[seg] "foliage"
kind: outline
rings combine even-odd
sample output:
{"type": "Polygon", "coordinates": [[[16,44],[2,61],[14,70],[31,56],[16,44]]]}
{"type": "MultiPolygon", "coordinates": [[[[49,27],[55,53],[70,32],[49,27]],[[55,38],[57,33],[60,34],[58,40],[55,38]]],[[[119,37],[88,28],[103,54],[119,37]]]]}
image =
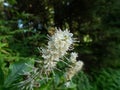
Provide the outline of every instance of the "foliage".
{"type": "Polygon", "coordinates": [[[95,71],[92,72],[91,76],[86,74],[82,72],[79,73],[79,74],[74,77],[73,82],[75,82],[77,85],[77,90],[102,90],[100,89],[105,90],[119,90],[120,88],[120,83],[119,85],[120,81],[120,76],[119,78],[120,74],[120,70],[118,69],[104,68],[103,68],[99,70],[99,72],[95,70],[95,71]]]}
{"type": "Polygon", "coordinates": [[[105,90],[119,90],[120,88],[120,83],[119,85],[120,81],[120,76],[119,78],[120,74],[120,70],[118,68],[117,70],[108,68],[109,69],[102,69],[97,73],[95,73],[97,74],[93,73],[94,75],[94,79],[92,80],[94,80],[92,85],[93,85],[94,88],[91,90],[102,90],[100,89],[105,90]]]}
{"type": "MultiPolygon", "coordinates": [[[[55,33],[53,27],[68,28],[78,38],[77,40],[81,42],[75,45],[75,51],[80,53],[79,54],[78,60],[83,60],[85,64],[84,67],[84,73],[80,73],[74,77],[73,82],[77,83],[77,90],[95,90],[104,89],[115,90],[119,89],[119,84],[117,88],[116,86],[119,82],[119,80],[115,79],[119,77],[120,58],[120,11],[120,0],[50,0],[1,0],[0,3],[0,90],[6,90],[11,89],[8,87],[4,88],[3,82],[4,84],[11,73],[16,71],[14,67],[19,67],[18,62],[20,62],[20,65],[24,65],[24,61],[28,63],[28,61],[41,59],[41,55],[36,47],[45,46],[46,44],[46,35],[51,34],[55,33]],[[113,68],[115,69],[105,69],[107,67],[113,68]],[[100,68],[104,68],[105,70],[100,70],[100,68]],[[23,26],[19,26],[20,23],[23,26]]],[[[56,86],[55,85],[59,80],[59,74],[58,78],[54,77],[48,84],[44,84],[42,88],[47,90],[48,89],[55,87],[55,88],[61,86],[62,88],[61,82],[56,86]]],[[[11,84],[17,82],[15,77],[14,80],[11,80],[11,83],[5,86],[9,85],[11,88],[11,84]]],[[[62,67],[63,64],[60,64],[62,70],[64,70],[62,67]]],[[[21,78],[18,78],[18,82],[21,78]]]]}
{"type": "Polygon", "coordinates": [[[79,72],[75,77],[74,75],[73,82],[77,84],[77,90],[92,90],[92,86],[89,79],[89,76],[83,72],[79,72]]]}

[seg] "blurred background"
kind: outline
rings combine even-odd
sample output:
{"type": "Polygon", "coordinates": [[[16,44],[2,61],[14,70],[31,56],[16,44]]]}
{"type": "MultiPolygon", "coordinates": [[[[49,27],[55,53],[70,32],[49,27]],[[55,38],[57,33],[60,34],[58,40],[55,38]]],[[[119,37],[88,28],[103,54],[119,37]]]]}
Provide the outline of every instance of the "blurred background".
{"type": "Polygon", "coordinates": [[[120,90],[120,0],[0,0],[0,66],[3,71],[7,76],[9,66],[13,63],[20,60],[29,60],[29,58],[38,59],[40,58],[40,54],[37,48],[43,46],[47,43],[46,38],[47,33],[51,35],[54,33],[54,26],[62,29],[68,29],[72,32],[79,42],[80,43],[75,44],[75,51],[79,53],[78,60],[82,60],[84,63],[83,72],[81,72],[75,76],[73,81],[77,84],[77,89],[80,90],[120,90]]]}

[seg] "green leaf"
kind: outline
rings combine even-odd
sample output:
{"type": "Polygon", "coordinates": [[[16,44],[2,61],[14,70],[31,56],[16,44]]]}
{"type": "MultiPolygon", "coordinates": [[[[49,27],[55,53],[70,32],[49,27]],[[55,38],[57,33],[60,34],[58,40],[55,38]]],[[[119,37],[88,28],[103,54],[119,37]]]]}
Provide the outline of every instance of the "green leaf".
{"type": "Polygon", "coordinates": [[[52,90],[50,88],[51,82],[50,82],[46,85],[44,85],[40,87],[40,90],[52,90]]]}
{"type": "Polygon", "coordinates": [[[0,90],[2,90],[4,82],[4,74],[0,66],[0,90]]]}
{"type": "Polygon", "coordinates": [[[74,83],[70,81],[70,82],[67,82],[63,84],[59,87],[58,86],[57,90],[76,90],[76,84],[74,84],[74,83]],[[68,83],[68,85],[66,84],[68,83]]]}
{"type": "Polygon", "coordinates": [[[11,71],[5,81],[4,86],[6,87],[10,87],[13,83],[14,82],[17,80],[21,73],[23,73],[23,70],[26,70],[28,67],[24,64],[27,62],[19,62],[12,64],[10,67],[10,71],[11,71]]]}
{"type": "Polygon", "coordinates": [[[53,77],[54,79],[55,86],[59,85],[60,81],[60,78],[57,74],[53,77]]]}
{"type": "Polygon", "coordinates": [[[0,43],[0,49],[7,46],[7,44],[5,43],[0,43]]]}

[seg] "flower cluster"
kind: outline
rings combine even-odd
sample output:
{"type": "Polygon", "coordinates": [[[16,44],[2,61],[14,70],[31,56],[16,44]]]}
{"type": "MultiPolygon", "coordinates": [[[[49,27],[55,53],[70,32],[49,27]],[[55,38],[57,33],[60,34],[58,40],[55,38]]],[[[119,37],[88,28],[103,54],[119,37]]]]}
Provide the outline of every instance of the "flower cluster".
{"type": "MultiPolygon", "coordinates": [[[[58,62],[62,61],[68,65],[69,67],[68,71],[65,73],[66,79],[67,80],[71,80],[74,75],[80,70],[81,70],[82,66],[83,66],[83,62],[81,61],[77,61],[76,59],[78,55],[76,54],[78,53],[73,52],[72,51],[71,56],[68,60],[70,62],[69,64],[63,60],[61,59],[68,53],[67,51],[71,50],[71,47],[75,41],[74,37],[73,39],[73,34],[71,33],[67,30],[62,31],[61,29],[56,29],[56,31],[53,36],[48,36],[49,42],[48,40],[48,45],[44,48],[41,49],[42,57],[45,60],[41,61],[36,61],[37,65],[38,63],[40,67],[36,67],[28,65],[29,66],[33,69],[32,70],[25,73],[23,74],[28,77],[19,83],[18,84],[19,87],[22,87],[21,90],[23,89],[24,90],[24,89],[29,90],[33,90],[34,87],[39,86],[40,86],[40,83],[37,82],[40,82],[42,80],[48,79],[46,80],[50,79],[50,78],[49,74],[55,71],[53,70],[55,69],[59,70],[60,69],[56,68],[58,62]]],[[[69,84],[68,82],[67,86],[69,84]]]]}
{"type": "Polygon", "coordinates": [[[78,55],[76,54],[78,53],[73,52],[75,53],[71,53],[71,55],[70,59],[72,63],[72,66],[70,67],[66,73],[66,78],[67,80],[71,80],[74,75],[79,71],[80,71],[83,65],[83,62],[81,61],[77,61],[76,59],[78,55]]]}
{"type": "Polygon", "coordinates": [[[47,72],[51,72],[55,67],[57,63],[60,59],[61,58],[66,54],[72,44],[73,44],[74,40],[72,37],[73,37],[73,34],[71,33],[67,30],[63,31],[59,29],[60,30],[57,29],[54,35],[50,37],[49,36],[49,40],[47,48],[43,49],[42,50],[42,56],[44,59],[44,67],[46,71],[47,72]]]}

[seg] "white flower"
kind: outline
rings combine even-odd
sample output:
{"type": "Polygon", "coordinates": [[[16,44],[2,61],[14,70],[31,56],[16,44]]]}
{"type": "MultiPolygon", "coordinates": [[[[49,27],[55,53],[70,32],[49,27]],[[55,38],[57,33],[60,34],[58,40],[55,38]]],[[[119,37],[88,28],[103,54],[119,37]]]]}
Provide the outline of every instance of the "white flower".
{"type": "Polygon", "coordinates": [[[73,67],[69,68],[69,69],[66,73],[66,78],[67,80],[71,80],[74,75],[79,71],[80,71],[83,66],[83,62],[81,61],[77,61],[74,65],[73,67]]]}
{"type": "Polygon", "coordinates": [[[64,86],[69,87],[71,82],[69,81],[64,84],[66,85],[64,86]]]}
{"type": "Polygon", "coordinates": [[[74,70],[77,72],[82,69],[83,63],[82,61],[77,61],[75,64],[74,70]]]}
{"type": "Polygon", "coordinates": [[[56,29],[56,31],[54,35],[50,37],[49,35],[49,37],[48,46],[46,48],[42,49],[42,57],[44,58],[44,62],[45,66],[44,66],[46,70],[47,71],[51,71],[53,68],[54,70],[54,68],[59,60],[61,58],[66,54],[70,47],[73,43],[74,41],[73,36],[72,32],[71,34],[68,30],[63,31],[60,29],[56,29]]]}
{"type": "Polygon", "coordinates": [[[76,61],[76,57],[77,59],[78,55],[76,52],[72,52],[71,55],[70,59],[72,63],[75,63],[76,61]]]}

